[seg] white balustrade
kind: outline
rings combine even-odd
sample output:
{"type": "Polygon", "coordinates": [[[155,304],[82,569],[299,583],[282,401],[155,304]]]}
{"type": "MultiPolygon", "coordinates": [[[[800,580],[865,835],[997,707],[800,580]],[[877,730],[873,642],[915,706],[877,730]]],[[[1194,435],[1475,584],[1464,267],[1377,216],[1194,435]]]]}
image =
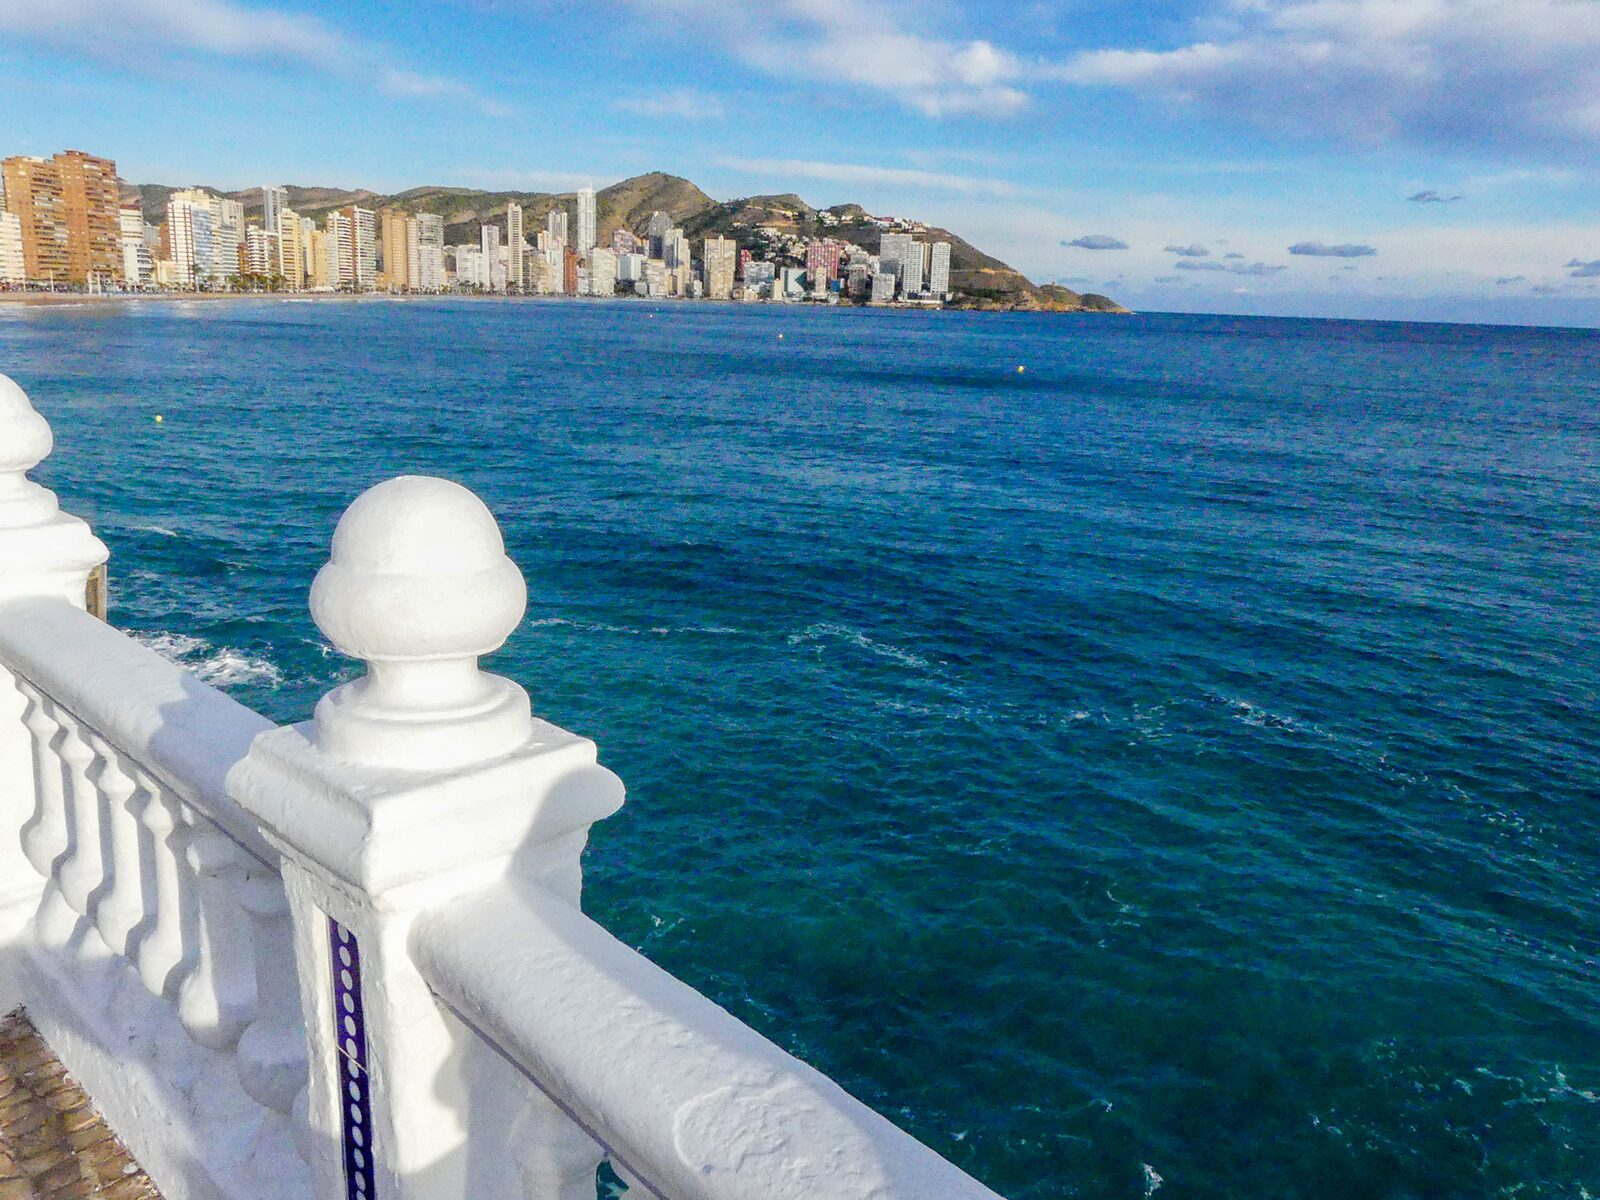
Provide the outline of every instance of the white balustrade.
{"type": "MultiPolygon", "coordinates": [[[[686,1200],[995,1200],[993,1193],[595,925],[579,911],[582,854],[592,825],[620,808],[624,790],[589,741],[534,718],[524,689],[478,668],[522,620],[527,591],[490,512],[469,490],[444,480],[404,476],[368,490],[343,514],[311,593],[312,616],[333,645],[367,664],[364,676],[325,695],[308,723],[278,728],[83,611],[83,582],[105,548],[23,474],[50,450],[50,434],[16,386],[0,375],[0,832],[39,885],[0,891],[0,935],[23,947],[33,967],[25,985],[47,1035],[171,1200],[487,1200],[591,1200],[605,1159],[635,1194],[686,1200]],[[72,989],[101,987],[114,1036],[72,989]]],[[[8,995],[10,958],[0,954],[0,996],[8,995]]]]}

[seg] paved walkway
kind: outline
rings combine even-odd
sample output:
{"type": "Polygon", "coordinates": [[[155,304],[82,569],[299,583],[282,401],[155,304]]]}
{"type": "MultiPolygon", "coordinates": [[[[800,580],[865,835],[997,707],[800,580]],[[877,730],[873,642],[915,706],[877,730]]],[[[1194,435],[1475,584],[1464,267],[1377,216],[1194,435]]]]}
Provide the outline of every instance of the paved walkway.
{"type": "Polygon", "coordinates": [[[0,1020],[0,1200],[161,1200],[157,1191],[20,1009],[0,1020]]]}

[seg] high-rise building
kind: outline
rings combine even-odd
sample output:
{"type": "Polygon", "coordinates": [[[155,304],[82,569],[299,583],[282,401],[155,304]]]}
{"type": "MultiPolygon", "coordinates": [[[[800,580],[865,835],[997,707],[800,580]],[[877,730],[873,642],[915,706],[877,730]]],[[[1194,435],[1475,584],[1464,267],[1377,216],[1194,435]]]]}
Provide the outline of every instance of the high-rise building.
{"type": "Polygon", "coordinates": [[[270,233],[279,229],[281,224],[280,217],[281,212],[289,207],[288,195],[286,187],[266,185],[262,187],[263,205],[263,229],[270,233]]]}
{"type": "Polygon", "coordinates": [[[122,279],[129,289],[138,289],[148,285],[152,278],[153,262],[145,238],[145,228],[140,204],[123,205],[119,210],[119,236],[123,260],[122,279]]]}
{"type": "Polygon", "coordinates": [[[325,223],[326,229],[316,230],[314,223],[305,237],[305,245],[308,250],[307,281],[311,287],[321,290],[332,290],[340,287],[340,270],[341,258],[339,252],[338,213],[328,213],[325,223]]]}
{"type": "Polygon", "coordinates": [[[868,303],[875,305],[888,304],[894,300],[897,282],[895,275],[881,270],[871,277],[870,289],[868,303]]]}
{"type": "Polygon", "coordinates": [[[641,281],[644,277],[644,271],[646,259],[642,253],[630,252],[618,255],[617,262],[617,277],[619,281],[631,283],[641,281]]]}
{"type": "Polygon", "coordinates": [[[483,255],[487,277],[483,286],[491,290],[504,291],[505,279],[500,263],[502,248],[500,242],[500,229],[493,225],[481,225],[480,230],[480,250],[483,255]]]}
{"type": "Polygon", "coordinates": [[[619,257],[625,255],[639,253],[643,244],[639,238],[629,230],[625,228],[618,228],[612,234],[611,248],[619,257]]]}
{"type": "Polygon", "coordinates": [[[546,228],[552,240],[565,246],[569,240],[568,232],[569,228],[568,214],[563,210],[553,210],[548,214],[546,228]]]}
{"type": "Polygon", "coordinates": [[[737,243],[730,238],[705,238],[702,248],[702,255],[706,295],[714,300],[731,300],[737,261],[737,243]]]}
{"type": "Polygon", "coordinates": [[[562,293],[566,295],[579,295],[579,272],[580,258],[576,250],[569,246],[563,246],[563,253],[562,293]]]}
{"type": "Polygon", "coordinates": [[[930,294],[937,298],[942,299],[950,294],[950,268],[951,242],[939,241],[932,244],[930,266],[927,287],[930,294]]]}
{"type": "Polygon", "coordinates": [[[681,227],[672,227],[662,238],[662,258],[669,272],[674,272],[691,264],[691,250],[689,241],[681,227]]]}
{"type": "Polygon", "coordinates": [[[55,161],[18,155],[0,162],[8,210],[19,219],[25,274],[29,281],[58,284],[69,280],[69,235],[61,169],[55,161]]]}
{"type": "Polygon", "coordinates": [[[508,287],[518,292],[525,290],[525,276],[523,268],[523,259],[526,246],[523,223],[523,211],[520,205],[508,202],[507,211],[507,277],[508,287]]]}
{"type": "MultiPolygon", "coordinates": [[[[355,206],[347,206],[341,212],[349,223],[349,283],[357,291],[370,291],[376,286],[377,260],[377,231],[376,214],[371,210],[355,206]]],[[[341,241],[341,254],[345,247],[341,241]]]]}
{"type": "Polygon", "coordinates": [[[418,214],[413,223],[415,234],[416,260],[412,275],[415,281],[413,286],[417,291],[430,292],[443,291],[446,285],[444,254],[444,222],[442,216],[435,214],[418,214]]]}
{"type": "Polygon", "coordinates": [[[277,225],[266,230],[270,244],[277,256],[268,273],[280,275],[286,288],[300,290],[306,287],[310,256],[307,251],[309,239],[308,225],[314,231],[314,226],[284,204],[277,209],[277,225]]]}
{"type": "Polygon", "coordinates": [[[842,256],[847,245],[832,238],[813,240],[807,244],[806,273],[813,293],[819,295],[825,294],[830,282],[838,276],[842,256]]]}
{"type": "Polygon", "coordinates": [[[902,293],[908,297],[920,294],[924,286],[924,263],[925,243],[913,239],[901,262],[900,281],[902,293]]]}
{"type": "Polygon", "coordinates": [[[576,237],[575,248],[581,254],[585,254],[596,245],[596,197],[594,189],[587,186],[578,190],[576,194],[576,237]]]}
{"type": "Polygon", "coordinates": [[[27,275],[23,251],[22,226],[20,218],[14,213],[0,209],[0,286],[20,286],[26,282],[27,275]]]}
{"type": "Polygon", "coordinates": [[[330,240],[334,262],[331,285],[341,290],[353,290],[355,276],[353,222],[347,210],[330,210],[325,217],[325,231],[330,240]]]}
{"type": "Polygon", "coordinates": [[[216,276],[217,268],[214,234],[212,196],[198,188],[172,192],[169,198],[167,223],[171,257],[175,270],[176,286],[192,290],[211,285],[216,276]]]}
{"type": "Polygon", "coordinates": [[[391,208],[384,208],[379,212],[382,263],[381,276],[383,285],[390,291],[405,292],[413,286],[410,279],[410,218],[402,212],[391,208]]]}
{"type": "Polygon", "coordinates": [[[647,257],[661,259],[663,255],[664,238],[673,225],[670,218],[665,212],[658,210],[652,213],[647,228],[648,242],[647,257]]]}
{"type": "Polygon", "coordinates": [[[69,150],[54,157],[59,168],[68,234],[68,278],[75,283],[88,283],[92,277],[106,283],[120,279],[123,265],[121,244],[120,199],[115,162],[79,151],[69,150]]]}
{"type": "Polygon", "coordinates": [[[588,256],[588,275],[591,295],[599,297],[610,297],[615,294],[617,277],[618,257],[610,248],[595,247],[590,250],[588,256]]]}
{"type": "Polygon", "coordinates": [[[242,202],[213,196],[211,200],[214,249],[213,260],[213,281],[220,286],[241,271],[243,262],[244,222],[244,210],[242,202]]]}
{"type": "Polygon", "coordinates": [[[906,264],[912,253],[912,245],[914,240],[910,234],[889,232],[882,235],[879,249],[880,273],[889,275],[898,280],[903,276],[906,264]]]}

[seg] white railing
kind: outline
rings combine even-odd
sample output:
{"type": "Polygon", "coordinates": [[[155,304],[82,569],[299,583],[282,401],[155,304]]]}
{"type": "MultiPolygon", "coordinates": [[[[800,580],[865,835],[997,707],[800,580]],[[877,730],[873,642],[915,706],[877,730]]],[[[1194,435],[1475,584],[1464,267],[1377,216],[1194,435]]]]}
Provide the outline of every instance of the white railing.
{"type": "Polygon", "coordinates": [[[343,516],[311,595],[312,615],[332,644],[367,664],[367,674],[322,698],[310,723],[278,728],[83,611],[84,580],[107,555],[90,531],[23,476],[50,450],[49,432],[17,387],[0,375],[0,1005],[21,1001],[168,1197],[592,1200],[605,1158],[633,1192],[683,1200],[974,1200],[994,1194],[597,926],[580,912],[581,855],[591,825],[621,807],[622,783],[597,763],[594,744],[532,717],[526,692],[476,665],[520,623],[527,592],[488,510],[464,487],[410,476],[371,488],[343,516]]]}

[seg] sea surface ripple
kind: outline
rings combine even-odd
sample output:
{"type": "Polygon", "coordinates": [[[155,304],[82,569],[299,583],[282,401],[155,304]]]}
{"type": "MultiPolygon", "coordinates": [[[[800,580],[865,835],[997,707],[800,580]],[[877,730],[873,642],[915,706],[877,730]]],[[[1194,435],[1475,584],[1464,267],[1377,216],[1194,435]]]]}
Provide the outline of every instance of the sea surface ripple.
{"type": "Polygon", "coordinates": [[[526,685],[540,714],[594,738],[631,798],[591,839],[586,905],[604,924],[1013,1200],[1071,1197],[1587,1197],[1600,1191],[1600,338],[1594,332],[1179,316],[1086,319],[633,303],[264,302],[0,310],[0,360],[54,424],[58,450],[37,475],[110,543],[114,621],[279,721],[295,720],[355,668],[321,641],[305,603],[339,512],[364,487],[400,472],[449,475],[485,497],[530,585],[529,617],[491,666],[526,685]]]}

